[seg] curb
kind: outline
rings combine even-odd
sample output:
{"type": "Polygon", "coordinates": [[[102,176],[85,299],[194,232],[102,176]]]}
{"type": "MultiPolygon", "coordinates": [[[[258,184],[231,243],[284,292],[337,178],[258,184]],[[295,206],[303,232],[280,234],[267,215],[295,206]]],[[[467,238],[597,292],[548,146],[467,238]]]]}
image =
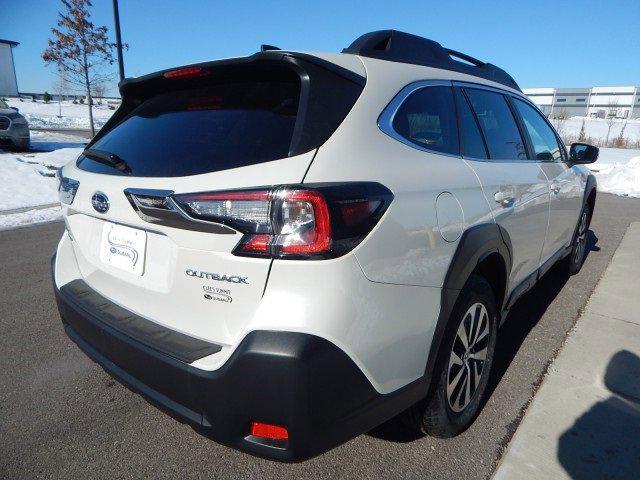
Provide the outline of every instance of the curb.
{"type": "Polygon", "coordinates": [[[0,211],[0,215],[8,215],[26,212],[28,211],[35,210],[45,209],[55,207],[61,204],[57,202],[55,203],[43,204],[34,206],[20,207],[20,208],[5,210],[0,211]]]}

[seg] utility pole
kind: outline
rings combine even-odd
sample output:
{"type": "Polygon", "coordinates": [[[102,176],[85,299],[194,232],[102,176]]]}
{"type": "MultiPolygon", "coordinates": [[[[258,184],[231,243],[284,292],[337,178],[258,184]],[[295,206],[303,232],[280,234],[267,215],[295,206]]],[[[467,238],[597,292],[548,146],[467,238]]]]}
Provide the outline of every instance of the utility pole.
{"type": "Polygon", "coordinates": [[[113,0],[114,21],[115,25],[116,43],[119,71],[119,77],[121,81],[125,78],[123,61],[122,52],[122,46],[120,26],[118,4],[118,0],[113,0]]]}

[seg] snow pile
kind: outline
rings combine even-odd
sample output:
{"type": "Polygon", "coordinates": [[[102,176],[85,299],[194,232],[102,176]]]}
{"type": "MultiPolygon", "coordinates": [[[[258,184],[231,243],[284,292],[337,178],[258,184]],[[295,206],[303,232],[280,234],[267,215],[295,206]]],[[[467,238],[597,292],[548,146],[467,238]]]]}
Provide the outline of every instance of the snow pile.
{"type": "Polygon", "coordinates": [[[11,153],[0,153],[0,177],[2,181],[0,185],[0,211],[53,203],[58,202],[57,187],[57,180],[55,176],[56,168],[65,164],[69,161],[77,158],[82,149],[74,148],[63,148],[52,152],[19,154],[11,153]]]}
{"type": "MultiPolygon", "coordinates": [[[[58,101],[51,101],[47,103],[40,101],[33,102],[29,99],[21,102],[18,99],[12,98],[6,101],[9,106],[18,108],[20,112],[27,120],[31,128],[67,128],[86,129],[90,128],[87,105],[79,104],[74,104],[70,101],[62,101],[59,107],[58,101]],[[57,117],[60,112],[61,117],[57,117]]],[[[93,109],[94,123],[97,128],[101,128],[116,110],[110,110],[106,104],[101,105],[94,105],[93,109]]]]}
{"type": "Polygon", "coordinates": [[[21,153],[0,150],[0,177],[2,181],[0,185],[0,225],[15,225],[33,221],[44,221],[54,215],[53,211],[24,212],[7,215],[1,213],[5,211],[54,204],[58,202],[57,187],[58,183],[54,173],[57,168],[78,157],[87,141],[78,137],[54,133],[32,132],[32,152],[21,153]]]}
{"type": "Polygon", "coordinates": [[[594,166],[593,170],[597,180],[599,191],[628,196],[640,197],[640,155],[632,157],[626,161],[617,161],[612,164],[605,164],[598,169],[598,161],[594,166]]]}
{"type": "Polygon", "coordinates": [[[0,230],[13,228],[24,225],[54,221],[62,219],[61,207],[58,206],[44,209],[31,210],[24,212],[6,215],[0,214],[0,230]]]}

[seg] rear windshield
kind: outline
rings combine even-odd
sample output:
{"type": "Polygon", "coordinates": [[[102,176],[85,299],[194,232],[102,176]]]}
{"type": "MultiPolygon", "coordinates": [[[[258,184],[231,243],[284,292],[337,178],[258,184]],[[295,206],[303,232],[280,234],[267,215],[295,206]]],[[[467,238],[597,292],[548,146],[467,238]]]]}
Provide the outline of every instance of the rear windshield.
{"type": "MultiPolygon", "coordinates": [[[[134,176],[185,176],[245,166],[288,156],[297,115],[300,92],[300,80],[293,75],[289,81],[252,82],[225,84],[191,90],[169,92],[151,98],[132,111],[128,117],[96,142],[90,148],[116,155],[125,162],[134,176]]],[[[87,157],[81,157],[79,164],[82,168],[101,173],[115,173],[113,168],[87,157]]]]}
{"type": "Polygon", "coordinates": [[[297,155],[318,147],[327,140],[344,119],[363,90],[364,79],[352,79],[340,66],[319,64],[301,59],[282,60],[279,55],[277,60],[213,62],[206,67],[207,74],[194,79],[172,80],[155,75],[125,84],[123,88],[123,104],[106,128],[89,147],[92,151],[80,157],[77,164],[81,169],[96,173],[153,177],[171,177],[195,175],[251,165],[297,155]]]}

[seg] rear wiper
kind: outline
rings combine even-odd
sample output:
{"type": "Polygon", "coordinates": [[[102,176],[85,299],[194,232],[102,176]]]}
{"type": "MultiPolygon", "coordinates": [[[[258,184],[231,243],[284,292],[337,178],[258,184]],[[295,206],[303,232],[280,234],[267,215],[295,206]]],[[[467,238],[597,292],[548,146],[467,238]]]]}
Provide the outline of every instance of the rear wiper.
{"type": "Polygon", "coordinates": [[[85,149],[82,154],[87,157],[97,162],[111,166],[120,171],[126,174],[131,174],[131,170],[126,161],[121,158],[117,155],[111,153],[93,149],[85,149]]]}

